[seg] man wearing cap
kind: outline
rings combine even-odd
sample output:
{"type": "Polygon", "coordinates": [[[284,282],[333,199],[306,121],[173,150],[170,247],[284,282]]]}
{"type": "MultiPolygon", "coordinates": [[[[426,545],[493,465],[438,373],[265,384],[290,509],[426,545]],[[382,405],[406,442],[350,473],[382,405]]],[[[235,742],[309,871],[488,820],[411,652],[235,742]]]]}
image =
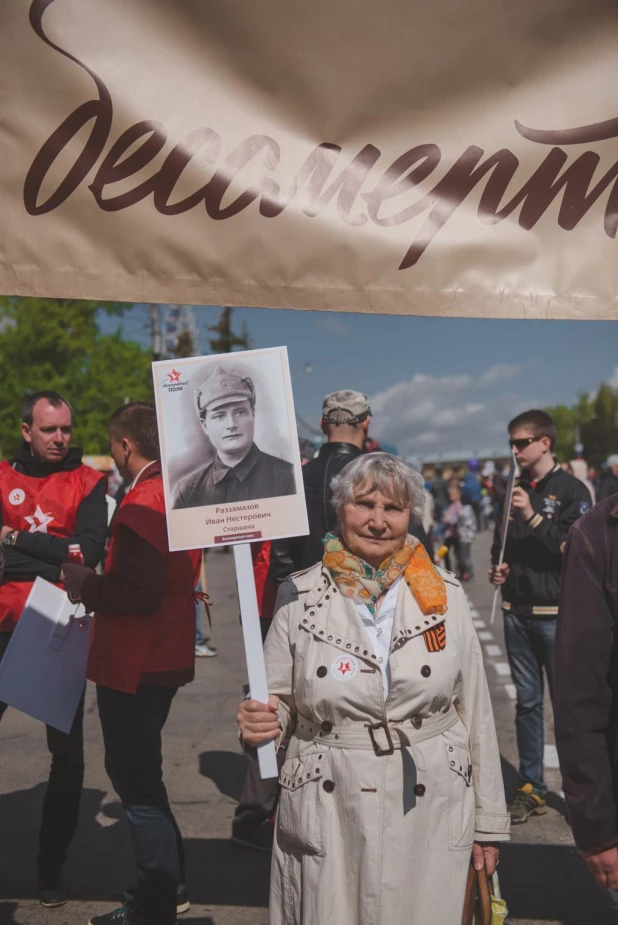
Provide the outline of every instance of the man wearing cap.
{"type": "Polygon", "coordinates": [[[179,481],[173,504],[174,509],[247,501],[294,494],[296,490],[292,463],[263,452],[254,442],[256,398],[254,384],[250,377],[240,375],[228,369],[218,367],[195,391],[195,406],[201,424],[216,452],[215,460],[179,481]]]}
{"type": "Polygon", "coordinates": [[[353,459],[362,453],[369,426],[371,410],[366,394],[351,390],[341,390],[328,395],[324,398],[320,426],[328,441],[320,448],[318,456],[303,467],[303,479],[307,506],[309,529],[309,535],[273,542],[271,553],[270,577],[278,585],[294,572],[311,566],[321,560],[323,552],[322,538],[335,527],[337,518],[331,503],[332,493],[330,486],[331,480],[353,459]]]}

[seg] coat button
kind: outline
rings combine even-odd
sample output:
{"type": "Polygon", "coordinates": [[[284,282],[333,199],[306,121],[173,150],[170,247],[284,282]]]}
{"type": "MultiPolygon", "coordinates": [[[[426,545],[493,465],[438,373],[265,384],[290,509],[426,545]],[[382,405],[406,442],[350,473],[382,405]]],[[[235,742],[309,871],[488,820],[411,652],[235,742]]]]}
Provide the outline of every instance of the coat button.
{"type": "Polygon", "coordinates": [[[420,729],[422,725],[422,718],[418,715],[414,715],[411,720],[411,722],[415,729],[420,729]]]}
{"type": "Polygon", "coordinates": [[[421,675],[426,678],[430,676],[431,674],[431,670],[430,666],[426,665],[422,667],[421,671],[421,675]]]}
{"type": "Polygon", "coordinates": [[[319,666],[316,673],[319,678],[322,678],[326,676],[328,670],[326,666],[319,666]]]}
{"type": "Polygon", "coordinates": [[[335,785],[333,781],[329,780],[325,780],[323,783],[323,788],[327,793],[331,793],[335,790],[335,785]]]}
{"type": "Polygon", "coordinates": [[[424,795],[426,791],[426,786],[422,784],[418,784],[414,787],[414,791],[415,795],[420,797],[424,795]]]}
{"type": "Polygon", "coordinates": [[[328,734],[332,732],[333,724],[329,721],[325,721],[321,724],[321,728],[324,733],[328,734]]]}

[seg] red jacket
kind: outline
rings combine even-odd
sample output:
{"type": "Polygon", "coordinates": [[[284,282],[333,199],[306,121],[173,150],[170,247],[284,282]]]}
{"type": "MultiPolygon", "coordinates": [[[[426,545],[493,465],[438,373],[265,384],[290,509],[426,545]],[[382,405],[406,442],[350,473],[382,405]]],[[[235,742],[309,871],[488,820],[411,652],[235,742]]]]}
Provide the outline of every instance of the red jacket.
{"type": "MultiPolygon", "coordinates": [[[[84,464],[66,471],[57,471],[45,477],[30,476],[13,468],[8,461],[0,462],[1,524],[31,535],[42,533],[64,538],[72,537],[75,531],[78,510],[85,497],[90,494],[99,481],[103,481],[106,477],[84,464]]],[[[0,631],[8,632],[13,630],[20,616],[32,587],[33,581],[8,581],[0,587],[0,631]]]]}
{"type": "Polygon", "coordinates": [[[132,615],[95,612],[87,670],[88,679],[100,685],[133,694],[140,682],[155,681],[157,675],[180,673],[183,683],[192,679],[194,671],[195,631],[195,612],[194,591],[199,575],[201,550],[169,552],[164,497],[160,463],[155,463],[140,476],[138,482],[126,495],[118,509],[112,525],[112,537],[104,576],[91,576],[85,585],[84,602],[93,591],[118,569],[117,551],[119,530],[127,528],[155,549],[163,559],[165,575],[162,602],[158,612],[132,615]]]}

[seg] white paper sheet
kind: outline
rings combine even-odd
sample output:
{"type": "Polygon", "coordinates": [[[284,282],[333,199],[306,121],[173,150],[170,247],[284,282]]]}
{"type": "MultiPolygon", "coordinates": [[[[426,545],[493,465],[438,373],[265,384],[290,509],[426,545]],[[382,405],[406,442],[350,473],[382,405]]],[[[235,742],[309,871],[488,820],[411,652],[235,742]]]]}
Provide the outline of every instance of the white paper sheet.
{"type": "Polygon", "coordinates": [[[37,577],[0,666],[0,700],[39,720],[64,732],[69,733],[86,681],[86,666],[92,617],[85,614],[83,606],[71,604],[65,592],[41,578],[37,577]]]}

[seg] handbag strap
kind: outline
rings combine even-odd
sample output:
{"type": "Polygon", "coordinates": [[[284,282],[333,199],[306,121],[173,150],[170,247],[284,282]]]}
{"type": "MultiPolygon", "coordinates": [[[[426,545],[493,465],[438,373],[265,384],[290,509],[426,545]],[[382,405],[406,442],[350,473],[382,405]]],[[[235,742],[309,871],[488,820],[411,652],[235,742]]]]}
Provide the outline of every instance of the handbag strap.
{"type": "Polygon", "coordinates": [[[485,868],[476,872],[478,895],[481,919],[479,925],[491,925],[491,918],[492,916],[490,890],[486,870],[485,868]]]}

